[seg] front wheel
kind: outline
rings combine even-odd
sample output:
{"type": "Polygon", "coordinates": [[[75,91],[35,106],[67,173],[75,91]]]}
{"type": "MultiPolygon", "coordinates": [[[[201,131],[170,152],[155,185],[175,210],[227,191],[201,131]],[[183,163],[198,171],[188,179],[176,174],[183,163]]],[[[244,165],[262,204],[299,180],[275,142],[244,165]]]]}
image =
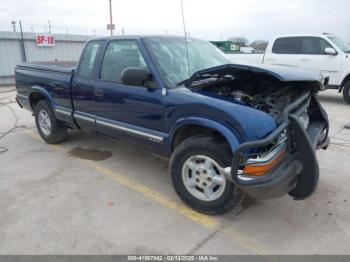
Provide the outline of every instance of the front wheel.
{"type": "Polygon", "coordinates": [[[40,135],[44,141],[50,144],[55,144],[60,142],[64,140],[67,136],[67,128],[64,123],[56,119],[53,111],[49,105],[46,100],[41,100],[35,105],[34,112],[37,129],[40,135]]]}
{"type": "Polygon", "coordinates": [[[345,101],[349,104],[350,104],[350,81],[346,82],[343,88],[343,97],[345,101]]]}
{"type": "Polygon", "coordinates": [[[195,136],[187,139],[178,146],[173,154],[170,163],[170,170],[173,183],[176,192],[184,202],[197,211],[208,214],[223,214],[234,208],[239,202],[242,196],[235,188],[234,184],[227,180],[221,169],[230,165],[232,158],[232,154],[228,145],[221,139],[214,136],[195,136]]]}

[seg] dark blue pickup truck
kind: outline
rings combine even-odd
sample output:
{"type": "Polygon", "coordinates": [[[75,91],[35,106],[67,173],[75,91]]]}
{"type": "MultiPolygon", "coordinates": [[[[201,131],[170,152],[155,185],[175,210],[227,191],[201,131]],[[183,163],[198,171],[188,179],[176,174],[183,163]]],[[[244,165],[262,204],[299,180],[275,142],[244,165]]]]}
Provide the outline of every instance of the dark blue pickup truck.
{"type": "Polygon", "coordinates": [[[67,137],[67,129],[92,130],[146,147],[153,153],[170,158],[170,171],[174,187],[181,199],[196,210],[210,214],[220,214],[232,209],[246,194],[256,198],[274,198],[287,194],[297,200],[306,198],[314,192],[318,181],[319,170],[315,152],[318,148],[326,149],[328,145],[328,118],[317,97],[317,92],[324,90],[324,80],[319,72],[302,70],[297,68],[260,65],[256,67],[232,64],[221,52],[209,43],[200,39],[163,36],[125,36],[94,39],[87,43],[76,68],[35,63],[18,65],[15,70],[18,104],[34,113],[38,132],[47,143],[59,143],[67,137]]]}

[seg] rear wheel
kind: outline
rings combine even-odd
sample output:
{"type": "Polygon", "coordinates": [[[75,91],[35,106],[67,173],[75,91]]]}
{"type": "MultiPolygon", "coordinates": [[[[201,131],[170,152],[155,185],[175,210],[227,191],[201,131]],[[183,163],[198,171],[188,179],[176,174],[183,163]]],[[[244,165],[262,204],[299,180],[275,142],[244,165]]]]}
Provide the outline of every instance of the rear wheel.
{"type": "Polygon", "coordinates": [[[350,104],[350,81],[347,81],[344,86],[343,89],[343,97],[345,101],[349,104],[350,104]]]}
{"type": "Polygon", "coordinates": [[[34,112],[36,125],[39,133],[43,140],[50,144],[55,144],[60,142],[64,140],[67,136],[67,128],[64,123],[56,119],[53,111],[49,105],[46,100],[41,100],[35,105],[34,112]]]}
{"type": "Polygon", "coordinates": [[[208,214],[223,214],[234,208],[239,202],[242,196],[235,188],[234,184],[227,180],[221,169],[231,165],[232,155],[229,146],[219,138],[212,136],[195,136],[187,139],[178,146],[173,154],[170,163],[170,170],[173,183],[175,190],[182,200],[194,209],[200,212],[208,214]]]}

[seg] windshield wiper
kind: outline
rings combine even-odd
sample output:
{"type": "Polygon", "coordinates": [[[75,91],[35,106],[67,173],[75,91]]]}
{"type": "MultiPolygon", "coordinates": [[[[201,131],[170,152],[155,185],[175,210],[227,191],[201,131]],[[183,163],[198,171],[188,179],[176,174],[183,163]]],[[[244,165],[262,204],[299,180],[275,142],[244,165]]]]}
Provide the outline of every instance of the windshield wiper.
{"type": "Polygon", "coordinates": [[[184,84],[188,79],[186,79],[181,81],[177,83],[176,82],[176,86],[179,86],[184,84]]]}
{"type": "Polygon", "coordinates": [[[192,78],[186,79],[176,84],[176,86],[179,86],[187,82],[188,81],[190,81],[189,85],[193,87],[195,86],[197,87],[203,84],[204,81],[204,84],[209,84],[210,79],[211,79],[211,83],[221,81],[221,79],[226,79],[226,77],[224,76],[220,76],[217,74],[206,74],[200,75],[200,74],[196,76],[194,77],[195,76],[190,77],[192,78]]]}

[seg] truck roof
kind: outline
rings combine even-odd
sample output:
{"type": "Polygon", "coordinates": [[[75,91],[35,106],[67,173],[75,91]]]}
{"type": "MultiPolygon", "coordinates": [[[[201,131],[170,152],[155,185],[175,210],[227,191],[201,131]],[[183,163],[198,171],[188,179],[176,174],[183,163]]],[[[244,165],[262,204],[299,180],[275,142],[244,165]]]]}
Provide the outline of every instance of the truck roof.
{"type": "Polygon", "coordinates": [[[287,34],[275,35],[271,38],[274,39],[284,37],[319,37],[334,36],[333,34],[324,33],[316,34],[310,34],[305,33],[301,34],[287,34]]]}
{"type": "MultiPolygon", "coordinates": [[[[118,39],[135,39],[156,38],[160,38],[179,39],[184,39],[184,36],[174,35],[120,35],[116,36],[113,36],[99,37],[91,39],[89,40],[101,40],[118,39]]],[[[186,37],[189,39],[196,39],[198,38],[190,37],[186,37]]]]}

